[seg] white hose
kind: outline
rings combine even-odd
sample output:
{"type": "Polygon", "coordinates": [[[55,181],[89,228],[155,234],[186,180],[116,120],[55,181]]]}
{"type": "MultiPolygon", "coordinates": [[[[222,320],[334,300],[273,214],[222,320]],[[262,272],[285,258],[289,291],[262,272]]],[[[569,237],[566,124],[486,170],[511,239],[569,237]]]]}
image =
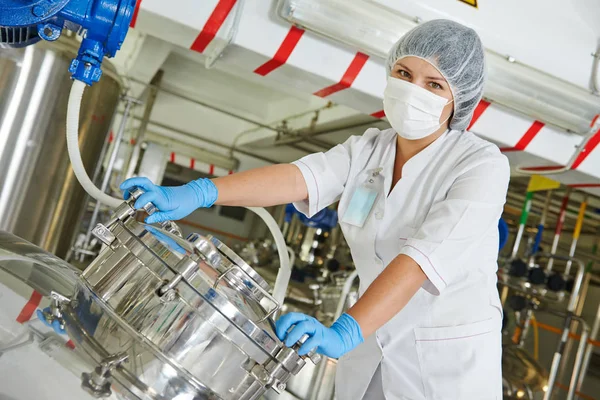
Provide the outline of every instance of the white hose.
{"type": "Polygon", "coordinates": [[[247,208],[262,218],[269,229],[275,241],[279,255],[280,265],[273,291],[273,297],[279,304],[283,304],[291,275],[291,266],[286,243],[282,233],[275,219],[264,208],[248,207],[247,208]]]}
{"type": "MultiPolygon", "coordinates": [[[[123,200],[108,195],[96,187],[88,176],[82,161],[78,141],[79,120],[81,103],[83,95],[86,86],[82,81],[74,80],[70,93],[67,114],[67,122],[66,137],[69,156],[74,173],[80,183],[89,195],[98,201],[111,207],[115,208],[122,204],[123,200]]],[[[291,266],[287,246],[282,233],[275,219],[263,208],[247,207],[261,218],[262,218],[269,229],[276,243],[280,261],[280,266],[273,292],[273,296],[281,305],[283,303],[291,274],[291,266]]]]}
{"type": "Polygon", "coordinates": [[[90,196],[102,203],[114,208],[118,207],[123,201],[123,199],[113,197],[108,195],[97,188],[88,176],[82,161],[78,140],[80,110],[82,98],[86,84],[78,80],[74,80],[70,93],[67,112],[67,118],[66,137],[69,156],[74,173],[81,185],[90,196]]]}

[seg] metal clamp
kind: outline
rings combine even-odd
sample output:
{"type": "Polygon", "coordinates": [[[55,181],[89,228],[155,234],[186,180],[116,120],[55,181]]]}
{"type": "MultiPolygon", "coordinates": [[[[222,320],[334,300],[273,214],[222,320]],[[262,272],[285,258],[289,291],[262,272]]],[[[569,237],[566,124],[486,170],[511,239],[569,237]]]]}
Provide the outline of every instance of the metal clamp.
{"type": "Polygon", "coordinates": [[[128,360],[128,355],[125,353],[118,353],[104,358],[92,373],[83,373],[81,377],[82,381],[81,387],[88,393],[97,398],[108,397],[112,395],[110,378],[111,376],[111,370],[115,369],[128,360]]]}
{"type": "Polygon", "coordinates": [[[267,290],[260,286],[247,272],[243,270],[240,266],[234,265],[219,275],[215,281],[213,285],[213,289],[216,289],[222,279],[229,275],[233,271],[238,271],[245,275],[255,288],[260,291],[262,295],[276,306],[268,312],[263,306],[259,304],[267,314],[256,323],[260,323],[266,321],[268,318],[279,310],[281,306],[280,305],[267,290]]]}
{"type": "Polygon", "coordinates": [[[95,228],[92,230],[92,234],[104,243],[105,245],[110,246],[116,239],[115,235],[105,226],[102,224],[97,224],[95,228]]]}
{"type": "Polygon", "coordinates": [[[207,261],[213,268],[217,269],[221,263],[222,259],[221,255],[219,251],[211,241],[207,238],[197,233],[191,233],[186,239],[189,243],[193,244],[194,248],[198,251],[196,253],[203,259],[207,261]]]}
{"type": "MultiPolygon", "coordinates": [[[[321,355],[317,353],[316,352],[317,348],[316,347],[312,349],[311,349],[309,353],[308,353],[304,356],[300,356],[303,358],[308,358],[316,365],[320,363],[322,359],[321,355]]],[[[291,348],[297,352],[304,343],[308,340],[310,336],[308,334],[304,334],[291,348]]]]}
{"type": "MultiPolygon", "coordinates": [[[[160,224],[163,229],[179,237],[183,237],[181,229],[172,221],[162,221],[160,224]]],[[[130,191],[131,197],[129,201],[130,207],[134,208],[135,201],[144,193],[141,189],[137,187],[130,191]]],[[[143,210],[149,215],[151,215],[158,211],[158,209],[153,203],[149,202],[143,206],[143,210]]]]}
{"type": "Polygon", "coordinates": [[[167,281],[158,289],[157,294],[162,298],[167,301],[172,301],[175,299],[176,295],[174,290],[181,280],[185,279],[186,280],[190,278],[198,269],[198,260],[189,257],[185,257],[176,264],[174,268],[177,272],[177,273],[171,280],[167,281]]]}

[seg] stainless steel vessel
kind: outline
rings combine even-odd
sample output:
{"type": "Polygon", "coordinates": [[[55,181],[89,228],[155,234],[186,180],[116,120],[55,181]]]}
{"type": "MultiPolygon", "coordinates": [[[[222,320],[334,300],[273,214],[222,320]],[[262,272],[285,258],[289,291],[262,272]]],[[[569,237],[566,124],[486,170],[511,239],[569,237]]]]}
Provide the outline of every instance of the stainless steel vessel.
{"type": "Polygon", "coordinates": [[[269,285],[247,264],[216,238],[193,234],[185,240],[179,236],[175,224],[169,223],[160,229],[140,223],[135,218],[133,203],[141,192],[137,191],[132,198],[116,210],[115,216],[106,226],[98,225],[93,233],[106,244],[100,254],[78,278],[72,293],[53,293],[53,305],[46,317],[61,321],[78,349],[97,365],[95,369],[82,375],[82,386],[97,397],[109,396],[112,388],[124,398],[159,399],[202,399],[247,400],[258,399],[271,388],[278,392],[283,391],[288,380],[303,368],[306,358],[319,363],[320,357],[313,353],[301,358],[296,351],[308,336],[289,349],[276,338],[272,316],[279,310],[279,304],[269,295],[269,285]]]}
{"type": "MultiPolygon", "coordinates": [[[[11,232],[61,257],[65,256],[79,222],[84,204],[85,193],[75,178],[68,160],[65,134],[67,105],[71,81],[68,69],[71,60],[76,54],[79,46],[65,36],[55,43],[41,43],[21,49],[3,49],[0,53],[0,229],[11,232]]],[[[119,99],[121,87],[113,68],[107,61],[103,68],[105,72],[102,80],[87,90],[81,106],[80,147],[85,168],[91,173],[96,166],[119,99]]]]}

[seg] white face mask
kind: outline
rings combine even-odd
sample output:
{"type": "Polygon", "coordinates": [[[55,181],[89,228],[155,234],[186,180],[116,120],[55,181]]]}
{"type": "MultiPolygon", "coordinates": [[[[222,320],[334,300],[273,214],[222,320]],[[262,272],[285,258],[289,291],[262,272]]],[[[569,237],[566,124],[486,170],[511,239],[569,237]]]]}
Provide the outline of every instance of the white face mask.
{"type": "Polygon", "coordinates": [[[384,94],[384,108],[385,114],[393,129],[402,137],[409,140],[416,140],[424,138],[430,135],[439,129],[448,119],[441,123],[440,120],[444,107],[452,102],[425,89],[417,85],[404,80],[392,77],[388,77],[387,85],[384,94]]]}

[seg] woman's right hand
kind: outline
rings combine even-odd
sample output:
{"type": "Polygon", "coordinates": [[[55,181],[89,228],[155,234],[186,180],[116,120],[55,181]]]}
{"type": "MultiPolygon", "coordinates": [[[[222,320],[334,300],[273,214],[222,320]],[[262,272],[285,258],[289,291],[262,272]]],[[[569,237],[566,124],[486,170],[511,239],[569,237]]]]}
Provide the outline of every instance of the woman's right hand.
{"type": "Polygon", "coordinates": [[[129,190],[137,187],[143,189],[145,193],[138,198],[135,203],[135,209],[142,209],[146,204],[151,203],[159,210],[146,218],[145,222],[149,224],[166,221],[173,221],[181,219],[190,214],[198,208],[207,208],[212,206],[216,201],[218,196],[218,192],[217,188],[211,180],[205,178],[196,180],[182,186],[170,187],[159,186],[152,183],[148,178],[140,177],[128,179],[121,184],[120,189],[124,191],[124,197],[126,201],[130,196],[129,190]]]}

